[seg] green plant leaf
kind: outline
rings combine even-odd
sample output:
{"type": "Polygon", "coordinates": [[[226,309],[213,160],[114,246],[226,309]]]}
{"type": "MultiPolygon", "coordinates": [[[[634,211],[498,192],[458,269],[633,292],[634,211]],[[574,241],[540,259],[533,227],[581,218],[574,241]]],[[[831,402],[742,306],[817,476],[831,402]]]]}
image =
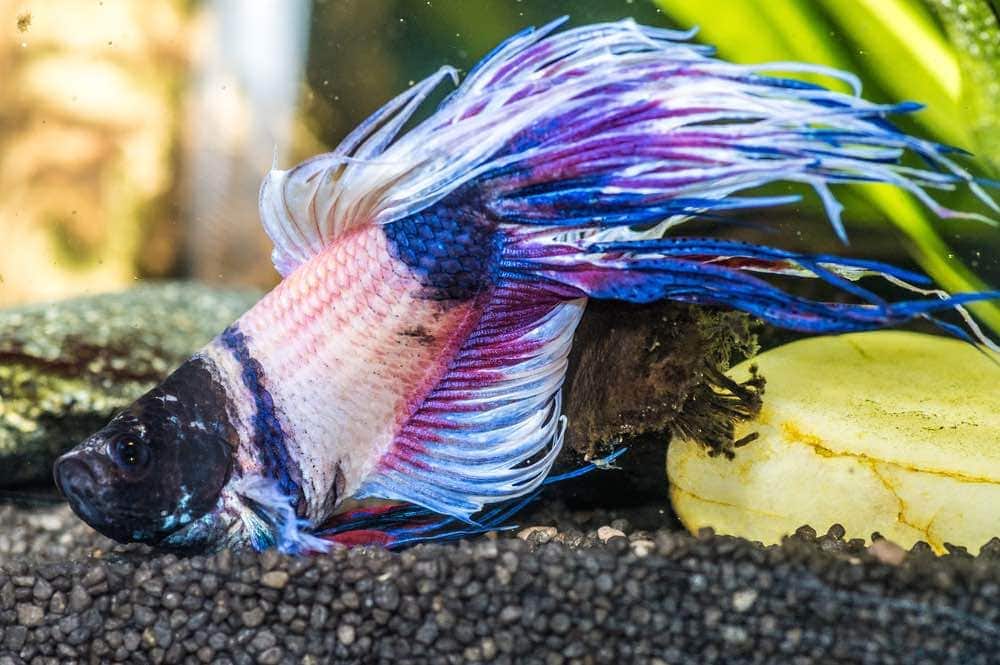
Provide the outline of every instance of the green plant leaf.
{"type": "MultiPolygon", "coordinates": [[[[699,26],[699,40],[716,46],[720,56],[736,62],[749,63],[788,60],[812,62],[860,74],[868,96],[885,102],[911,99],[928,105],[926,109],[912,116],[923,132],[942,142],[972,148],[973,136],[965,119],[962,73],[958,55],[925,7],[911,0],[716,0],[712,3],[693,3],[688,0],[654,0],[679,27],[699,26]]],[[[923,270],[947,290],[954,292],[985,290],[989,287],[958,259],[938,231],[939,221],[908,195],[888,187],[857,187],[852,188],[908,237],[910,254],[923,270]]],[[[1000,332],[1000,305],[984,302],[972,308],[994,331],[1000,332]]],[[[1000,132],[993,130],[991,136],[1000,142],[1000,132]]],[[[946,0],[934,0],[940,4],[951,4],[946,0]]]]}
{"type": "Polygon", "coordinates": [[[994,175],[1000,174],[1000,12],[993,9],[987,0],[964,0],[960,3],[953,0],[928,0],[931,6],[941,19],[957,53],[962,79],[963,116],[972,133],[974,151],[991,164],[994,175]]]}

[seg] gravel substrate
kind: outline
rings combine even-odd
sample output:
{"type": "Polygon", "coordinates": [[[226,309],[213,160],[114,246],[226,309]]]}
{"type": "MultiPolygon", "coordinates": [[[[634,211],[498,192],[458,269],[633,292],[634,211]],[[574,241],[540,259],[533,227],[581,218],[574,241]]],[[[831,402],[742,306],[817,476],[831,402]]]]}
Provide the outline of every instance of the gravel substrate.
{"type": "Polygon", "coordinates": [[[181,558],[134,547],[117,547],[76,520],[65,507],[0,509],[0,663],[144,662],[161,663],[616,663],[991,663],[1000,663],[1000,541],[994,540],[976,559],[959,551],[938,559],[920,544],[896,566],[901,553],[886,543],[873,554],[858,541],[844,542],[835,532],[818,538],[805,529],[782,546],[766,548],[739,539],[710,536],[695,538],[670,528],[649,532],[638,530],[623,515],[635,515],[635,522],[652,521],[651,510],[613,512],[569,509],[551,501],[520,520],[535,527],[444,545],[420,545],[398,554],[363,547],[295,560],[275,554],[231,553],[181,558]]]}

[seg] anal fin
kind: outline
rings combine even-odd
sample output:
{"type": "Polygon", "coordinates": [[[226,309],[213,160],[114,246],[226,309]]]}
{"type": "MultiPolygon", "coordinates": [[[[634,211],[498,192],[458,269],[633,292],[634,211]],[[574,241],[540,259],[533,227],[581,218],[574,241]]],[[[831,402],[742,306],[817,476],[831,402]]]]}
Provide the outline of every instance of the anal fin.
{"type": "Polygon", "coordinates": [[[606,456],[564,473],[544,478],[539,487],[522,496],[511,498],[492,505],[476,514],[472,520],[464,520],[451,516],[437,514],[427,508],[400,502],[383,502],[359,507],[334,516],[315,536],[344,546],[375,545],[396,549],[420,543],[449,541],[488,532],[514,529],[518,526],[507,522],[510,518],[536,499],[544,486],[578,477],[596,469],[617,468],[612,466],[615,459],[627,452],[627,448],[622,448],[606,456]]]}

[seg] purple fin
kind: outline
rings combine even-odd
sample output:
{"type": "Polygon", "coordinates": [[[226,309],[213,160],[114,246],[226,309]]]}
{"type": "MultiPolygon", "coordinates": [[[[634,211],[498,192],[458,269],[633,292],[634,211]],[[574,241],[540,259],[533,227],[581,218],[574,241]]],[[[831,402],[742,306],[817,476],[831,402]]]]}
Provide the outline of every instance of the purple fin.
{"type": "Polygon", "coordinates": [[[992,346],[971,320],[966,320],[977,340],[957,327],[931,317],[932,312],[959,308],[970,302],[1000,298],[1000,292],[990,292],[950,295],[917,287],[928,282],[925,277],[879,262],[826,255],[813,255],[719,239],[675,237],[603,242],[539,241],[537,235],[528,235],[502,264],[507,273],[559,283],[576,288],[589,297],[644,302],[667,299],[698,304],[725,306],[747,311],[777,326],[813,333],[840,333],[874,329],[903,323],[914,318],[927,318],[958,337],[992,346]],[[752,274],[756,273],[818,278],[862,300],[859,304],[818,302],[790,293],[752,274]],[[936,297],[889,303],[857,284],[859,279],[869,276],[881,277],[908,290],[936,297]]]}
{"type": "Polygon", "coordinates": [[[397,500],[421,505],[432,511],[468,521],[487,504],[506,501],[531,493],[542,483],[560,449],[563,429],[560,416],[561,390],[572,338],[583,309],[582,299],[564,301],[564,292],[547,294],[532,285],[513,283],[496,288],[478,325],[453,360],[448,372],[397,435],[391,451],[382,459],[376,472],[365,481],[356,496],[397,500]]]}
{"type": "MultiPolygon", "coordinates": [[[[966,187],[995,213],[1000,209],[979,180],[956,162],[954,149],[898,131],[886,118],[919,110],[917,103],[879,104],[860,98],[857,77],[820,66],[797,63],[738,65],[714,58],[710,48],[686,42],[693,34],[638,25],[630,20],[559,30],[565,19],[511,37],[484,59],[429,117],[404,134],[397,133],[432,88],[455,72],[444,68],[385,106],[333,151],[290,172],[286,197],[264,196],[265,221],[275,240],[283,273],[316,249],[333,228],[356,223],[390,224],[409,218],[449,197],[451,208],[470,205],[469,225],[489,214],[509,238],[507,253],[540,259],[535,275],[578,287],[581,294],[628,299],[669,298],[690,302],[712,302],[743,308],[779,325],[814,331],[854,330],[887,325],[990,294],[943,299],[928,291],[934,304],[872,304],[841,307],[805,302],[746,277],[733,262],[678,257],[675,249],[653,243],[624,250],[620,260],[597,248],[607,243],[658,241],[685,221],[789,203],[794,197],[753,195],[750,191],[775,182],[799,182],[815,191],[839,237],[847,239],[835,188],[844,183],[884,183],[909,192],[941,217],[992,221],[981,213],[950,210],[931,197],[931,191],[966,187]],[[820,74],[851,83],[854,95],[771,74],[779,71],[820,74]],[[590,270],[590,277],[568,274],[571,265],[590,270]],[[292,225],[273,222],[287,217],[296,221],[292,225]],[[557,253],[576,250],[576,258],[557,253]]],[[[853,283],[855,275],[876,273],[900,284],[887,266],[867,271],[852,263],[800,256],[793,273],[820,277],[866,301],[869,294],[853,283]]],[[[771,261],[771,272],[791,270],[788,258],[771,261]]],[[[971,319],[962,310],[970,330],[986,343],[971,319]]],[[[758,261],[746,270],[766,271],[766,262],[758,261]]]]}
{"type": "Polygon", "coordinates": [[[564,18],[534,30],[526,30],[512,37],[483,59],[432,115],[405,134],[399,131],[433,89],[456,72],[445,67],[387,104],[331,151],[287,172],[275,171],[262,188],[261,212],[283,272],[317,251],[338,230],[360,223],[389,224],[425,209],[469,184],[480,190],[480,200],[502,219],[523,224],[599,227],[646,224],[674,217],[674,223],[720,210],[779,205],[789,197],[733,197],[737,193],[778,181],[800,182],[816,190],[839,236],[846,238],[832,184],[887,182],[913,194],[941,216],[990,220],[979,214],[945,209],[927,191],[949,190],[963,184],[996,213],[1000,208],[985,192],[980,181],[951,159],[952,148],[902,133],[886,120],[889,115],[912,113],[921,107],[915,103],[877,104],[859,97],[856,76],[820,66],[797,63],[738,65],[712,57],[710,48],[686,42],[694,34],[642,26],[628,20],[557,31],[564,18]],[[843,94],[797,80],[769,75],[769,71],[814,73],[849,82],[856,94],[843,94]],[[901,163],[906,152],[921,158],[928,168],[915,168],[901,163]]]}

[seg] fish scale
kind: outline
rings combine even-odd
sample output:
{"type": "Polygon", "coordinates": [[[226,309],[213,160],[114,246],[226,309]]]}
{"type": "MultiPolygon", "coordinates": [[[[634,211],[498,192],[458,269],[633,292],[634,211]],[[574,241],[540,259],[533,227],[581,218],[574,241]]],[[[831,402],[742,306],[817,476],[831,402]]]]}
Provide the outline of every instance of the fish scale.
{"type": "Polygon", "coordinates": [[[286,433],[291,456],[304,485],[308,516],[315,520],[334,486],[338,465],[346,480],[345,492],[353,493],[376,461],[370,446],[387,450],[412,403],[418,403],[443,372],[461,325],[473,310],[469,303],[432,301],[414,296],[425,285],[409,268],[389,255],[385,233],[378,227],[368,227],[341,240],[305,265],[235,324],[247,334],[251,354],[259,359],[286,433]],[[434,334],[420,337],[408,333],[417,328],[434,334]]]}

